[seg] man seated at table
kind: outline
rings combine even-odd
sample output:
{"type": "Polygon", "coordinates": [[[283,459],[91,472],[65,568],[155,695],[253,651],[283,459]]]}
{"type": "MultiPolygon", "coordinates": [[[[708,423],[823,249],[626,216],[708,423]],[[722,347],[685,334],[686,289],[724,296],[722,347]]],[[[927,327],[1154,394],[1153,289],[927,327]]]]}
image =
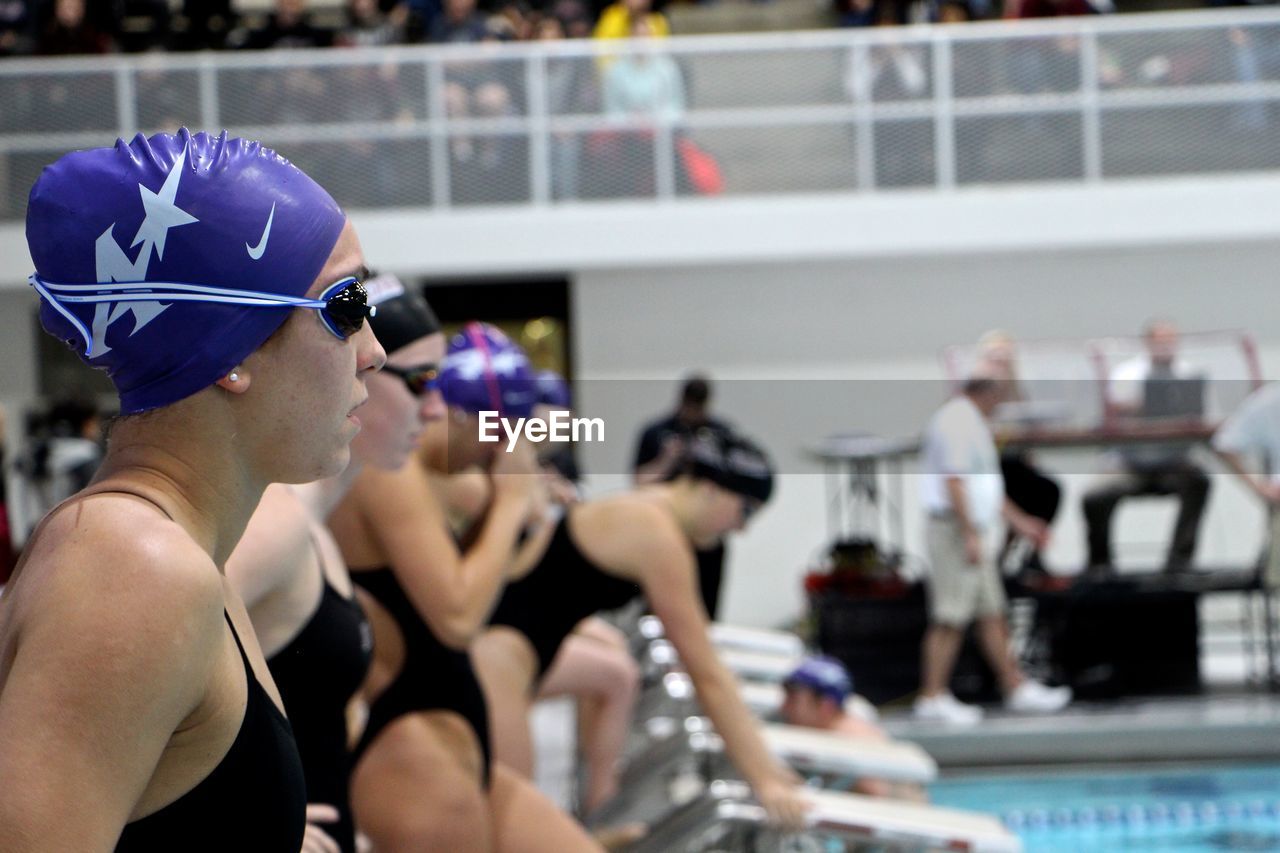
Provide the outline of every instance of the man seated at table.
{"type": "MultiPolygon", "coordinates": [[[[846,700],[852,695],[852,682],[845,667],[836,659],[824,656],[809,656],[784,681],[785,698],[781,710],[782,721],[789,725],[813,728],[858,739],[885,741],[889,739],[885,732],[873,722],[848,713],[845,709],[846,700]]],[[[865,778],[848,781],[847,790],[867,795],[924,801],[926,797],[918,785],[865,778]]]]}
{"type": "MultiPolygon", "coordinates": [[[[1188,569],[1194,557],[1200,521],[1207,502],[1210,484],[1206,473],[1191,459],[1189,443],[1138,444],[1121,448],[1109,462],[1109,469],[1092,484],[1084,496],[1084,513],[1088,530],[1089,573],[1104,576],[1114,572],[1111,544],[1111,517],[1123,498],[1151,495],[1179,497],[1180,507],[1164,568],[1169,573],[1188,569]]],[[[1120,424],[1149,426],[1154,422],[1197,422],[1203,419],[1206,385],[1205,376],[1178,354],[1179,332],[1174,324],[1166,320],[1151,321],[1143,334],[1146,353],[1119,365],[1108,378],[1107,405],[1113,420],[1120,424]]]]}

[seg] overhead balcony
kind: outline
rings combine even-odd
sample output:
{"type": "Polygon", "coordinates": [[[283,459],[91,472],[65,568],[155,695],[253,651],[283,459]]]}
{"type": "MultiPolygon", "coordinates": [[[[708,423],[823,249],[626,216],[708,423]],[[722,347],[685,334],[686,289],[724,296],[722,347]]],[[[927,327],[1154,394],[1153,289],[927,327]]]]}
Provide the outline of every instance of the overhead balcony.
{"type": "Polygon", "coordinates": [[[42,166],[71,148],[105,145],[115,137],[187,125],[261,139],[303,167],[353,213],[374,263],[408,273],[485,273],[740,260],[954,252],[1046,247],[1267,239],[1280,229],[1280,9],[1233,10],[869,30],[678,38],[614,43],[577,42],[226,54],[177,54],[67,60],[7,60],[0,69],[0,281],[18,286],[29,270],[20,226],[27,192],[42,166]],[[643,78],[659,65],[682,84],[653,109],[626,110],[625,79],[643,78]],[[690,170],[689,142],[708,155],[720,172],[690,170]]]}

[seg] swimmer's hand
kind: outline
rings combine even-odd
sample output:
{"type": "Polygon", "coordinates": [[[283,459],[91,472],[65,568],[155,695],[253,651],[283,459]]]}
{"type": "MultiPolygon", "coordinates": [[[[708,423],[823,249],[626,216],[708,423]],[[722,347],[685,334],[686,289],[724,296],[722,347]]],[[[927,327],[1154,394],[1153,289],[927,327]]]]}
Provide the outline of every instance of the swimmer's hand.
{"type": "Polygon", "coordinates": [[[306,808],[306,825],[304,837],[300,853],[341,853],[341,848],[335,840],[320,828],[319,824],[335,823],[339,818],[339,812],[335,807],[325,804],[308,804],[306,808]]]}
{"type": "Polygon", "coordinates": [[[528,442],[519,442],[510,453],[500,451],[495,454],[490,473],[495,501],[506,498],[517,501],[526,517],[540,505],[545,507],[545,490],[536,457],[528,442]]]}
{"type": "Polygon", "coordinates": [[[806,814],[811,806],[804,796],[800,780],[789,770],[785,770],[765,782],[752,786],[757,799],[766,810],[770,823],[792,831],[802,830],[806,824],[806,814]]]}

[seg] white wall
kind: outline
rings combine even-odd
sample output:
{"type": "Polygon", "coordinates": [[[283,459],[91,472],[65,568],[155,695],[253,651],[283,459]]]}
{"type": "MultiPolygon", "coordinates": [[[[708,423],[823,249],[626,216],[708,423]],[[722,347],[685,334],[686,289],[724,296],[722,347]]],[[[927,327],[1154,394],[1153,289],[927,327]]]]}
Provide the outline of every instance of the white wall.
{"type": "MultiPolygon", "coordinates": [[[[776,500],[734,548],[724,616],[746,624],[773,624],[797,614],[803,606],[798,577],[829,539],[821,468],[803,450],[831,432],[863,429],[886,435],[916,432],[944,392],[939,380],[938,350],[948,344],[972,341],[988,328],[1003,327],[1026,339],[1134,334],[1153,313],[1171,317],[1188,330],[1245,329],[1257,336],[1267,376],[1280,376],[1280,312],[1272,311],[1280,242],[1218,245],[991,254],[927,258],[891,258],[589,272],[575,278],[572,304],[581,412],[605,418],[610,431],[604,444],[583,448],[586,470],[614,475],[628,470],[634,429],[646,418],[670,408],[679,377],[692,368],[703,368],[721,381],[715,408],[764,442],[785,472],[776,500]]],[[[1217,478],[1199,555],[1203,562],[1245,562],[1259,545],[1260,515],[1225,476],[1217,478]]],[[[1043,454],[1044,465],[1066,473],[1069,493],[1050,560],[1065,569],[1083,561],[1083,533],[1078,506],[1080,488],[1097,462],[1096,454],[1043,454]]],[[[1115,523],[1121,560],[1155,562],[1174,508],[1168,502],[1142,502],[1123,507],[1115,523]]],[[[909,549],[919,555],[914,482],[906,488],[909,549]]],[[[619,483],[620,476],[600,477],[602,487],[619,483]]]]}

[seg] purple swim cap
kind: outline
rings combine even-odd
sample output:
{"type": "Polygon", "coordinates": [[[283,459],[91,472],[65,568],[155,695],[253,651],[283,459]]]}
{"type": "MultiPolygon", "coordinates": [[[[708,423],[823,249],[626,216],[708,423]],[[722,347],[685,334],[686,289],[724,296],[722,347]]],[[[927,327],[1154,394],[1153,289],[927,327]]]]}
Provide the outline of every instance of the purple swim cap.
{"type": "Polygon", "coordinates": [[[469,412],[496,411],[504,418],[524,418],[530,416],[537,399],[536,379],[529,360],[523,349],[492,325],[472,321],[450,339],[447,356],[441,366],[439,380],[442,394],[447,404],[469,412]]]}
{"type": "Polygon", "coordinates": [[[852,681],[844,665],[833,657],[815,655],[805,658],[801,663],[784,681],[784,685],[789,686],[794,685],[806,687],[819,694],[830,698],[838,704],[842,704],[852,691],[852,681]]]}
{"type": "Polygon", "coordinates": [[[537,403],[556,409],[570,409],[572,402],[571,391],[568,383],[560,374],[550,370],[537,371],[536,377],[537,403]]]}
{"type": "Polygon", "coordinates": [[[176,134],[137,135],[132,142],[67,154],[44,170],[30,193],[25,232],[37,273],[30,280],[42,296],[41,320],[46,331],[79,351],[88,365],[106,371],[116,386],[124,415],[169,405],[211,385],[259,347],[289,316],[288,308],[304,297],[332,251],[347,218],[328,193],[292,164],[258,142],[181,130],[176,134]],[[100,301],[104,294],[122,296],[119,301],[100,301]],[[137,295],[153,293],[155,300],[137,301],[137,295]]]}

